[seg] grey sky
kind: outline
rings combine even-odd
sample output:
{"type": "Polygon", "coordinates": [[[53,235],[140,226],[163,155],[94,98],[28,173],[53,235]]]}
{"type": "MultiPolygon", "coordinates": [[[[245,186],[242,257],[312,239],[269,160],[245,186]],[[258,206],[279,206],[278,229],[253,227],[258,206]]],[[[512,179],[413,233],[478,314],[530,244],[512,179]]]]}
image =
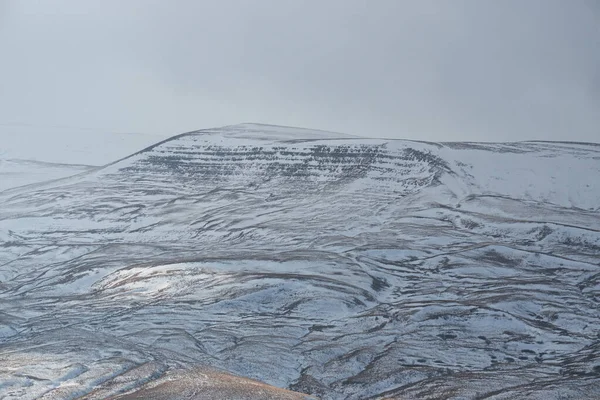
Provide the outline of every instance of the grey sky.
{"type": "Polygon", "coordinates": [[[600,141],[600,2],[596,0],[227,0],[156,1],[146,0],[0,1],[0,132],[4,138],[17,132],[69,132],[81,139],[107,132],[131,132],[165,136],[196,129],[245,122],[259,122],[317,128],[361,135],[428,140],[466,140],[503,141],[532,139],[600,141]]]}

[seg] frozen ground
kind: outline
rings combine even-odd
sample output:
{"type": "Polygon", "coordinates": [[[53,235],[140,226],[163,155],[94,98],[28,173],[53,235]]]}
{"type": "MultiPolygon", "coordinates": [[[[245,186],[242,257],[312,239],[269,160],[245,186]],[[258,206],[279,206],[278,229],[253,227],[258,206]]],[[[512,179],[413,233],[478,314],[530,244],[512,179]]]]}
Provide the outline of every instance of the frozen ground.
{"type": "Polygon", "coordinates": [[[404,398],[575,399],[600,397],[600,184],[600,145],[569,143],[430,143],[360,138],[288,128],[246,124],[176,136],[101,169],[58,180],[0,192],[0,397],[11,399],[47,399],[100,398],[141,388],[150,390],[175,371],[209,367],[327,399],[404,398]]]}

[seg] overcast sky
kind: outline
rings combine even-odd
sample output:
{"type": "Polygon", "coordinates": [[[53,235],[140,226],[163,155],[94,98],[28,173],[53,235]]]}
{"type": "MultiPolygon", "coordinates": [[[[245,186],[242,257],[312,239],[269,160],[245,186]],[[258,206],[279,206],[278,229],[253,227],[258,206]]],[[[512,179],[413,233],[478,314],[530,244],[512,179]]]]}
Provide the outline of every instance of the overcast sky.
{"type": "Polygon", "coordinates": [[[5,144],[9,135],[50,135],[59,141],[71,138],[92,143],[104,134],[136,134],[149,140],[197,129],[246,122],[258,122],[316,128],[359,135],[439,141],[461,140],[510,141],[530,139],[600,141],[600,0],[206,0],[174,1],[130,0],[14,1],[0,0],[0,133],[5,144]]]}

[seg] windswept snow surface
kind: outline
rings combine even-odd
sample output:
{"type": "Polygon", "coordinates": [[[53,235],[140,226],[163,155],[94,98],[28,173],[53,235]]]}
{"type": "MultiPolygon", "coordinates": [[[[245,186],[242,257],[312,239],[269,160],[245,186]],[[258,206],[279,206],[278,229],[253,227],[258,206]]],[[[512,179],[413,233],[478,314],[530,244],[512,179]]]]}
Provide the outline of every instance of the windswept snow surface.
{"type": "Polygon", "coordinates": [[[33,161],[35,160],[4,159],[0,158],[0,192],[6,190],[21,186],[53,180],[91,171],[99,167],[84,165],[61,164],[33,161]]]}
{"type": "Polygon", "coordinates": [[[290,128],[245,124],[179,135],[98,170],[57,181],[0,192],[0,397],[8,399],[45,399],[102,398],[128,392],[162,379],[174,370],[210,367],[325,399],[408,398],[433,399],[600,398],[600,145],[571,143],[438,143],[369,139],[290,128]]]}

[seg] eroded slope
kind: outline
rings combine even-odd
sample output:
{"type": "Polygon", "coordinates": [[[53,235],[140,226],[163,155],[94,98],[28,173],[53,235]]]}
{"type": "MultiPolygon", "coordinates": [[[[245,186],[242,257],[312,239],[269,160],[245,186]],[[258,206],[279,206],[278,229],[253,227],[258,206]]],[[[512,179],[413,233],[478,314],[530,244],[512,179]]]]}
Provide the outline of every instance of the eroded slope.
{"type": "Polygon", "coordinates": [[[597,178],[600,172],[600,148],[594,145],[543,143],[491,144],[457,143],[440,144],[358,138],[259,125],[243,125],[177,136],[96,172],[47,185],[0,194],[0,393],[8,398],[72,398],[91,393],[100,385],[108,394],[136,388],[174,368],[207,365],[283,387],[328,398],[361,399],[379,395],[430,398],[592,397],[599,395],[600,358],[598,328],[600,225],[597,178]]]}

